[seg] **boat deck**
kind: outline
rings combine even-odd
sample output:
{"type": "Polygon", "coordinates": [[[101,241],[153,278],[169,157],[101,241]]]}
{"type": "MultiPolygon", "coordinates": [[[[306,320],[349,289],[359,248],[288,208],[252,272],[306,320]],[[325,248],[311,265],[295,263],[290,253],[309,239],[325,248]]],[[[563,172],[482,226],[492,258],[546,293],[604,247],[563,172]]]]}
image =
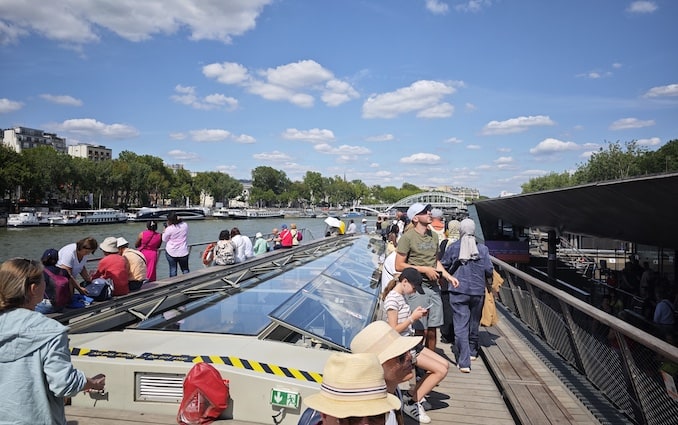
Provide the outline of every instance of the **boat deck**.
{"type": "MultiPolygon", "coordinates": [[[[494,327],[481,329],[481,356],[473,364],[472,374],[461,374],[454,365],[454,358],[449,345],[438,344],[439,352],[451,360],[450,372],[444,381],[427,397],[432,406],[428,413],[433,423],[458,424],[505,424],[540,423],[599,424],[600,422],[575,395],[544,363],[530,348],[521,334],[506,318],[502,317],[500,323],[494,327]]],[[[110,425],[123,422],[130,424],[176,424],[176,418],[171,415],[147,414],[106,409],[95,407],[67,406],[66,411],[69,425],[110,425]]],[[[213,422],[219,424],[245,425],[253,423],[227,419],[213,422]]],[[[416,421],[406,418],[406,425],[416,425],[416,421]]],[[[296,425],[295,421],[291,422],[283,420],[281,425],[296,425]]]]}

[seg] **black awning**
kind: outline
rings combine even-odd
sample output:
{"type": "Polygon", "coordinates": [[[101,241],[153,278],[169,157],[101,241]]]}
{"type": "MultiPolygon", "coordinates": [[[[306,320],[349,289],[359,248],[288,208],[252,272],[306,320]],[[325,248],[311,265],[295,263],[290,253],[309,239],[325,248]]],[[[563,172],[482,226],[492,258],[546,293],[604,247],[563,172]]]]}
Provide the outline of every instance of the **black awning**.
{"type": "Polygon", "coordinates": [[[667,248],[678,249],[678,173],[672,173],[624,180],[590,184],[562,189],[478,201],[474,204],[481,220],[501,219],[505,222],[525,227],[531,227],[619,240],[667,248]]]}

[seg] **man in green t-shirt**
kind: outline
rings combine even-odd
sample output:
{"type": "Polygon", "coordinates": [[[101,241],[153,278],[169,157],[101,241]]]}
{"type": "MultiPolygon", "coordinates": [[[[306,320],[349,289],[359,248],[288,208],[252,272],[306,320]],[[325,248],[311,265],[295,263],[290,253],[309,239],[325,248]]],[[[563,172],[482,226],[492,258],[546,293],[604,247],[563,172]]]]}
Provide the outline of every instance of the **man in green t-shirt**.
{"type": "Polygon", "coordinates": [[[406,297],[411,309],[421,306],[428,309],[428,314],[412,323],[416,335],[424,335],[425,347],[435,351],[436,341],[436,328],[443,325],[443,311],[438,278],[444,278],[455,287],[459,285],[458,280],[449,274],[444,268],[438,259],[439,240],[437,234],[430,230],[429,226],[432,220],[430,204],[415,203],[407,210],[407,216],[411,222],[412,226],[406,230],[398,241],[395,266],[396,271],[400,272],[409,267],[417,269],[422,275],[424,294],[415,293],[406,297]]]}

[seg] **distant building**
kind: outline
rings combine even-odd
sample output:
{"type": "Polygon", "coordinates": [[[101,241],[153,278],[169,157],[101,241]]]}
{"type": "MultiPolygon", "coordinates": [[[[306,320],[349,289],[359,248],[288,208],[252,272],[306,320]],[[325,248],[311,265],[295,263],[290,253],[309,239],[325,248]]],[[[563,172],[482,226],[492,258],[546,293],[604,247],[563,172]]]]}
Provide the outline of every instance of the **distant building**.
{"type": "Polygon", "coordinates": [[[86,144],[79,144],[75,145],[68,146],[68,154],[74,157],[85,158],[94,161],[112,160],[112,150],[105,147],[105,146],[86,144]]]}
{"type": "Polygon", "coordinates": [[[58,152],[67,153],[66,139],[58,137],[55,133],[48,133],[38,129],[33,129],[25,127],[14,127],[16,128],[5,129],[3,133],[3,144],[10,147],[20,154],[24,149],[29,149],[41,146],[50,146],[58,152]]]}
{"type": "Polygon", "coordinates": [[[480,195],[479,190],[474,188],[459,187],[443,186],[439,186],[429,189],[436,191],[441,191],[449,193],[454,196],[462,199],[469,200],[479,199],[480,195]]]}

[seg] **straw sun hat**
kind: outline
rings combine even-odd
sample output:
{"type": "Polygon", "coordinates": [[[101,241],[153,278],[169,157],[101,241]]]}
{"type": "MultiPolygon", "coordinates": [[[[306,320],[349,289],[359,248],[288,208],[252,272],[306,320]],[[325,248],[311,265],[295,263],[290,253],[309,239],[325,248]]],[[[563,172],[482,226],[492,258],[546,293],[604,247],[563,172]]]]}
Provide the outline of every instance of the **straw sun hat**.
{"type": "Polygon", "coordinates": [[[381,320],[376,320],[367,326],[355,336],[350,345],[352,353],[372,353],[377,355],[382,364],[390,359],[398,356],[410,350],[422,341],[423,336],[410,337],[402,336],[387,323],[381,320]]]}
{"type": "Polygon", "coordinates": [[[401,405],[400,400],[392,394],[388,393],[384,378],[383,369],[377,357],[371,353],[350,354],[346,353],[335,353],[330,356],[325,364],[320,392],[306,397],[305,404],[311,408],[328,415],[338,418],[372,416],[399,409],[401,405]]]}

